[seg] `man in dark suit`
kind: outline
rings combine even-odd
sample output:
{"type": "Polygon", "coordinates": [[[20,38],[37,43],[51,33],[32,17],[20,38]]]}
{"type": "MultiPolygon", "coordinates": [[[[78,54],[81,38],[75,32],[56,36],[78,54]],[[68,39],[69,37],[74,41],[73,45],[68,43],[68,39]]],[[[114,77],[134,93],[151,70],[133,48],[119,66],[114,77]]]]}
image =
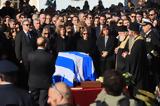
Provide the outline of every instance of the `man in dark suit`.
{"type": "Polygon", "coordinates": [[[41,25],[40,24],[40,20],[38,19],[34,19],[33,21],[33,25],[34,27],[32,31],[36,37],[37,37],[41,36],[41,32],[40,29],[41,25]]]}
{"type": "Polygon", "coordinates": [[[101,15],[100,18],[100,25],[95,28],[96,32],[97,39],[99,37],[100,33],[101,32],[104,25],[106,25],[106,17],[103,15],[101,15]]]}
{"type": "Polygon", "coordinates": [[[11,62],[7,60],[1,60],[0,63],[0,106],[32,106],[31,99],[29,95],[28,93],[27,95],[27,91],[25,91],[16,87],[14,84],[15,78],[16,78],[16,74],[18,70],[18,67],[14,64],[11,62]]]}
{"type": "Polygon", "coordinates": [[[28,79],[29,89],[31,91],[29,91],[31,95],[33,100],[34,100],[34,106],[46,106],[47,101],[47,97],[48,89],[51,83],[52,73],[53,75],[54,69],[54,61],[53,56],[45,51],[46,42],[45,38],[41,37],[40,36],[37,40],[38,49],[35,51],[30,53],[28,57],[29,63],[29,69],[30,67],[29,76],[29,81],[28,79]]]}
{"type": "Polygon", "coordinates": [[[24,69],[23,73],[20,73],[23,75],[19,75],[23,77],[22,78],[21,80],[24,80],[21,82],[23,82],[22,86],[26,88],[27,87],[28,73],[28,54],[32,51],[36,49],[36,37],[31,34],[30,31],[30,21],[28,19],[24,19],[22,22],[22,26],[23,30],[19,32],[16,36],[15,41],[15,53],[17,58],[20,64],[21,62],[23,66],[24,64],[24,69]]]}
{"type": "MultiPolygon", "coordinates": [[[[33,36],[30,32],[30,21],[28,19],[24,19],[22,22],[22,24],[23,30],[19,32],[16,36],[15,41],[15,50],[16,56],[18,60],[18,61],[22,63],[26,66],[28,54],[30,52],[36,49],[36,44],[34,34],[33,36]]],[[[24,67],[26,68],[28,67],[24,67]]]]}

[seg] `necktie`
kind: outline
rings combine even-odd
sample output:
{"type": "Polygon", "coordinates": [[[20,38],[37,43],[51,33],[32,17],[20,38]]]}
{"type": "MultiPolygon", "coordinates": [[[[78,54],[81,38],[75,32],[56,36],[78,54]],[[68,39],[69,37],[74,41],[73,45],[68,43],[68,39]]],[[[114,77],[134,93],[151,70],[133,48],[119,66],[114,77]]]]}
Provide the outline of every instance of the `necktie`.
{"type": "Polygon", "coordinates": [[[29,32],[27,32],[27,36],[30,40],[31,38],[31,36],[29,32]]]}

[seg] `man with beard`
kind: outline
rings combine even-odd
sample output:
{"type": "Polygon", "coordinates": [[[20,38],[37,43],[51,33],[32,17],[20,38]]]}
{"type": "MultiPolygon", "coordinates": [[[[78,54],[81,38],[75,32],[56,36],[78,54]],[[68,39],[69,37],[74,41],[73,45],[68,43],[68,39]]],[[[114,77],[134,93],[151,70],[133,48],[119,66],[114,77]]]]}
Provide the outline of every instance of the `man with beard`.
{"type": "Polygon", "coordinates": [[[115,47],[116,61],[116,63],[115,68],[120,71],[123,72],[127,71],[126,70],[126,63],[124,62],[126,62],[124,58],[122,56],[122,52],[125,51],[125,47],[129,38],[128,33],[127,27],[125,26],[120,26],[117,28],[118,30],[117,29],[118,33],[118,41],[119,45],[116,49],[115,47]]]}
{"type": "Polygon", "coordinates": [[[147,67],[147,59],[146,48],[145,43],[142,36],[139,35],[139,24],[137,23],[131,23],[129,27],[129,38],[126,45],[126,50],[122,52],[121,56],[125,59],[126,63],[126,69],[131,75],[132,73],[132,77],[134,82],[133,86],[129,86],[129,90],[131,94],[131,96],[135,96],[135,95],[137,91],[137,89],[146,89],[147,85],[146,87],[148,75],[146,74],[148,74],[147,67]]]}

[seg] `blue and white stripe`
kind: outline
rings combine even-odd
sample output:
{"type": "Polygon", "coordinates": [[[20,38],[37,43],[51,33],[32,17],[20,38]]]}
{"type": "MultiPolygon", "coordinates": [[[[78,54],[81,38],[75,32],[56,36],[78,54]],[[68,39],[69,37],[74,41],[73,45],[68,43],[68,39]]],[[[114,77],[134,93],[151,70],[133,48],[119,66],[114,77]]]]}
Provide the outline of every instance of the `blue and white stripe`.
{"type": "Polygon", "coordinates": [[[52,77],[52,78],[54,81],[55,82],[61,82],[61,81],[66,83],[67,85],[72,87],[73,85],[73,79],[74,79],[78,82],[89,80],[93,80],[92,81],[96,79],[95,76],[95,72],[93,62],[91,57],[87,54],[80,52],[59,52],[56,62],[55,68],[55,72],[52,77]]]}

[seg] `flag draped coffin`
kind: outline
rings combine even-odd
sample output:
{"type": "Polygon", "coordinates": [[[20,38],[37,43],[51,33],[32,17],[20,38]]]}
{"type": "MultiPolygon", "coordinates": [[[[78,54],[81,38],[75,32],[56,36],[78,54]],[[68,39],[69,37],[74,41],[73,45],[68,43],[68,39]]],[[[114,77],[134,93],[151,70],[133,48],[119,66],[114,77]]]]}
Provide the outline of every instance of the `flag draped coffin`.
{"type": "Polygon", "coordinates": [[[55,72],[52,77],[53,82],[65,82],[68,86],[72,87],[74,86],[73,81],[79,82],[84,81],[94,81],[96,78],[93,62],[92,58],[87,54],[80,52],[59,52],[58,56],[56,60],[55,68],[55,72]]]}

